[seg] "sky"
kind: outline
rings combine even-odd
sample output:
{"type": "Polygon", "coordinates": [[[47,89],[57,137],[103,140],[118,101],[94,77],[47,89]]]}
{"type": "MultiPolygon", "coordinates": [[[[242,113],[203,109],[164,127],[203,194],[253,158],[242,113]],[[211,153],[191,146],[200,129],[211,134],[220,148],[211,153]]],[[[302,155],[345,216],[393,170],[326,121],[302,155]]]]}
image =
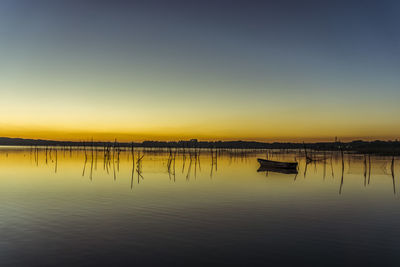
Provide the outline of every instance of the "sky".
{"type": "Polygon", "coordinates": [[[342,140],[365,139],[397,139],[400,135],[400,18],[400,1],[306,1],[284,0],[279,1],[219,0],[153,1],[36,0],[1,0],[0,6],[0,136],[65,140],[117,140],[125,141],[198,139],[202,140],[315,141],[333,140],[336,136],[342,140]]]}

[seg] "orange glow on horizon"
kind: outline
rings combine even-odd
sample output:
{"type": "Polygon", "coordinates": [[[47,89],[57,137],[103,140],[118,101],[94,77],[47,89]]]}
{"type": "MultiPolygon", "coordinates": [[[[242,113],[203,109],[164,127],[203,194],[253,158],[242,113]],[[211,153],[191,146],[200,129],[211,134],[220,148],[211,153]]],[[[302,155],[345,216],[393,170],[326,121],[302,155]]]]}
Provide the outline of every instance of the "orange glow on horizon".
{"type": "Polygon", "coordinates": [[[35,139],[62,141],[88,141],[93,139],[95,141],[113,141],[116,139],[120,142],[131,142],[154,141],[175,141],[197,139],[200,141],[235,141],[239,140],[246,141],[271,142],[300,142],[304,141],[309,142],[328,142],[333,141],[337,136],[341,141],[364,140],[368,141],[375,140],[394,140],[398,138],[396,136],[384,135],[380,136],[376,135],[372,136],[365,136],[361,135],[355,136],[336,135],[314,136],[305,134],[301,136],[291,136],[284,134],[280,136],[265,135],[265,136],[250,135],[246,136],[240,135],[211,135],[191,133],[174,134],[166,132],[154,133],[129,133],[107,132],[99,132],[63,131],[41,130],[13,131],[6,131],[2,130],[0,137],[35,139]]]}

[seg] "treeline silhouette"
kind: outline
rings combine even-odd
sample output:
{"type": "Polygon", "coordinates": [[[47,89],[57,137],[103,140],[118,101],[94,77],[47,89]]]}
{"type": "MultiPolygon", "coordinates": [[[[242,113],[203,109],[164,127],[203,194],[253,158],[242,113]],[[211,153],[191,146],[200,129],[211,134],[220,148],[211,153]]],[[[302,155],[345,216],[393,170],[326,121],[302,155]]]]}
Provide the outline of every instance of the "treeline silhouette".
{"type": "Polygon", "coordinates": [[[348,142],[342,142],[338,141],[332,142],[297,143],[287,142],[275,142],[271,143],[251,141],[199,141],[195,139],[184,141],[154,141],[132,142],[117,142],[117,140],[111,142],[89,141],[61,141],[34,139],[0,137],[0,146],[55,146],[74,147],[87,146],[106,147],[110,146],[117,147],[135,147],[158,148],[208,148],[231,149],[303,149],[305,148],[313,150],[329,151],[336,150],[352,151],[365,154],[400,155],[400,143],[398,140],[392,141],[383,141],[379,140],[373,141],[365,141],[359,140],[348,142]]]}

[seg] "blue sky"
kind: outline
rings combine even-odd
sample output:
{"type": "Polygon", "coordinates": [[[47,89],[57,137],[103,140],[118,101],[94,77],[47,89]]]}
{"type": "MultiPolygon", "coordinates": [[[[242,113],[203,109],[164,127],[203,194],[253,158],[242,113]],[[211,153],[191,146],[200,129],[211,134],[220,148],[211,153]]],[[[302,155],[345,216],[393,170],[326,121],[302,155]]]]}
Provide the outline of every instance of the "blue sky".
{"type": "Polygon", "coordinates": [[[396,138],[400,133],[400,123],[396,116],[399,112],[400,34],[400,4],[396,1],[26,1],[19,0],[0,2],[0,88],[3,98],[0,110],[0,130],[3,135],[34,137],[75,138],[111,138],[116,135],[126,139],[175,139],[195,137],[206,139],[250,139],[255,140],[331,139],[335,136],[346,138],[396,138]]]}

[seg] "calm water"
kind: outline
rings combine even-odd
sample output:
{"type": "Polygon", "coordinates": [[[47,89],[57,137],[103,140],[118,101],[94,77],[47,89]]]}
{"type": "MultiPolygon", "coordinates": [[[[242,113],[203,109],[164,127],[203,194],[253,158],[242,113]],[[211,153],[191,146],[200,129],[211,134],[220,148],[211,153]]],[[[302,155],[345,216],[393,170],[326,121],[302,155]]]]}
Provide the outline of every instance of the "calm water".
{"type": "Polygon", "coordinates": [[[269,152],[269,159],[299,161],[299,175],[258,171],[257,157],[266,157],[266,152],[223,152],[212,156],[210,151],[201,151],[200,156],[178,153],[173,161],[168,152],[142,151],[134,150],[135,163],[129,150],[104,157],[104,151],[97,152],[66,150],[51,151],[4,147],[0,151],[0,266],[48,266],[189,265],[307,265],[351,265],[400,266],[400,199],[395,187],[399,180],[399,163],[396,159],[393,175],[391,169],[391,158],[371,157],[371,163],[361,155],[345,155],[343,175],[341,155],[328,153],[328,160],[306,165],[299,152],[269,152]]]}

